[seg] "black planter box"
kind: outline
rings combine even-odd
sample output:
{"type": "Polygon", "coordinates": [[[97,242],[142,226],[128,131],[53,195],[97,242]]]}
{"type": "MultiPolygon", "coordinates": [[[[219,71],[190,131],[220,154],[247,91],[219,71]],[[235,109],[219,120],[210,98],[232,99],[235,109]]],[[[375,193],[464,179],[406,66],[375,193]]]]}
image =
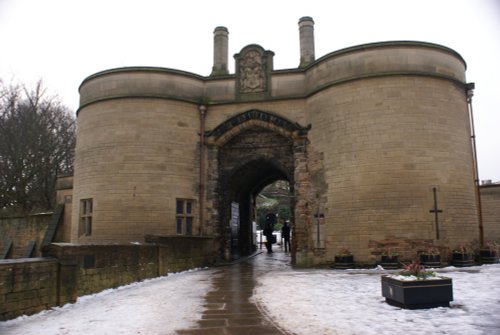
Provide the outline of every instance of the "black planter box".
{"type": "Polygon", "coordinates": [[[449,303],[453,300],[452,278],[448,278],[427,280],[405,281],[398,280],[387,276],[381,276],[382,292],[382,296],[386,298],[386,302],[391,305],[407,309],[422,309],[438,307],[449,307],[449,303]]]}
{"type": "Polygon", "coordinates": [[[351,255],[349,256],[335,256],[335,261],[334,268],[339,269],[345,269],[352,268],[354,265],[353,256],[351,255]]]}
{"type": "Polygon", "coordinates": [[[428,268],[437,268],[441,266],[441,257],[440,255],[420,254],[420,261],[422,264],[423,265],[428,268]]]}
{"type": "Polygon", "coordinates": [[[399,265],[398,256],[388,256],[382,255],[381,258],[381,263],[380,265],[385,269],[395,269],[399,268],[399,265]]]}
{"type": "Polygon", "coordinates": [[[464,267],[473,266],[474,264],[474,255],[472,254],[463,253],[459,252],[453,252],[452,257],[452,264],[457,267],[464,267]]]}
{"type": "Polygon", "coordinates": [[[498,256],[495,251],[494,251],[487,249],[483,249],[481,250],[480,251],[480,260],[482,264],[494,264],[499,262],[499,260],[498,256]]]}

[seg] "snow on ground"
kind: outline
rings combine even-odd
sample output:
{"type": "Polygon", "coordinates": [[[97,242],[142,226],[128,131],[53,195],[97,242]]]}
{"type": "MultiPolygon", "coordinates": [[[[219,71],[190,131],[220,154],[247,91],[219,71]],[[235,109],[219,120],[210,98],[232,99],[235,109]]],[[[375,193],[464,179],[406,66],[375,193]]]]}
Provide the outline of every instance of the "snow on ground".
{"type": "MultiPolygon", "coordinates": [[[[423,310],[407,310],[387,305],[381,294],[380,274],[389,272],[382,269],[356,270],[304,270],[293,269],[288,265],[289,259],[282,253],[257,256],[254,265],[258,283],[252,298],[270,317],[275,323],[292,334],[303,335],[382,335],[403,334],[407,335],[436,334],[487,335],[500,334],[500,264],[463,268],[450,267],[437,270],[441,274],[452,278],[454,299],[450,308],[438,308],[423,310]]],[[[203,311],[204,296],[211,288],[211,280],[216,270],[206,269],[184,272],[128,285],[79,298],[77,302],[29,316],[24,316],[10,321],[0,322],[0,335],[54,335],[121,334],[172,335],[176,329],[193,327],[203,311]]]]}
{"type": "Polygon", "coordinates": [[[436,334],[460,334],[469,335],[482,334],[487,335],[500,334],[500,264],[471,267],[462,269],[451,267],[437,270],[452,279],[454,299],[450,308],[438,308],[422,310],[406,310],[388,305],[382,296],[380,275],[387,272],[380,269],[358,271],[352,270],[305,270],[271,271],[259,277],[253,299],[281,327],[294,334],[303,335],[313,334],[318,335],[355,335],[403,334],[407,335],[436,334]]]}
{"type": "Polygon", "coordinates": [[[61,335],[66,334],[77,335],[138,334],[153,335],[160,334],[164,335],[175,334],[175,329],[191,327],[200,317],[203,310],[204,297],[211,287],[210,277],[214,270],[193,270],[169,275],[103,291],[99,293],[78,298],[76,303],[54,308],[31,316],[23,316],[16,319],[0,323],[0,335],[7,335],[21,334],[26,335],[61,335]]]}

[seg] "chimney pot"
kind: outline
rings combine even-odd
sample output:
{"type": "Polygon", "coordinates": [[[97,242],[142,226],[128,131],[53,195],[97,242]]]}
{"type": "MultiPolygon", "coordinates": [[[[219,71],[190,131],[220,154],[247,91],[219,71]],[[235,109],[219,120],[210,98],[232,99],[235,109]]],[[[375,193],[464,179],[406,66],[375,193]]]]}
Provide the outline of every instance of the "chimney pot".
{"type": "Polygon", "coordinates": [[[225,75],[229,74],[228,69],[228,28],[221,26],[217,26],[214,31],[214,43],[213,66],[211,76],[225,75]]]}
{"type": "Polygon", "coordinates": [[[300,46],[300,63],[299,67],[304,67],[310,64],[315,60],[314,33],[314,22],[312,18],[308,16],[300,18],[299,22],[300,46]]]}

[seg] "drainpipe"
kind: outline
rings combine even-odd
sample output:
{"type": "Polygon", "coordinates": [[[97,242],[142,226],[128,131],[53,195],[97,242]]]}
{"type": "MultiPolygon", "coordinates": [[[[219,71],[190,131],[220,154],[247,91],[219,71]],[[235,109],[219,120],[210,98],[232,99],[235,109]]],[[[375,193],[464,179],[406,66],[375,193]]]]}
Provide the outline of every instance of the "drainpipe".
{"type": "Polygon", "coordinates": [[[480,188],[477,157],[476,142],[475,130],[474,123],[472,101],[473,91],[475,87],[474,83],[467,83],[465,89],[466,87],[466,94],[469,112],[470,120],[472,149],[473,155],[474,172],[474,176],[476,192],[476,200],[478,213],[479,227],[479,239],[480,247],[484,247],[484,233],[483,224],[482,209],[480,188]]]}
{"type": "Polygon", "coordinates": [[[207,110],[207,105],[199,105],[200,123],[200,161],[199,165],[200,169],[199,174],[199,182],[200,180],[199,189],[199,235],[202,236],[204,235],[205,207],[205,187],[206,182],[205,169],[205,143],[204,139],[205,127],[205,121],[207,110]]]}

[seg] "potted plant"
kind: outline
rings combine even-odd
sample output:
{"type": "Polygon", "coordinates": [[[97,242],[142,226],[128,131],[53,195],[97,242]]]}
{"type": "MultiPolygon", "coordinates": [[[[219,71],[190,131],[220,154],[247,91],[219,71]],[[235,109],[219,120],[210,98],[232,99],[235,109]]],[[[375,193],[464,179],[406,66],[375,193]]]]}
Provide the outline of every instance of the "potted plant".
{"type": "Polygon", "coordinates": [[[434,268],[436,267],[440,267],[441,263],[441,258],[440,253],[438,249],[434,247],[430,247],[425,251],[420,253],[420,260],[421,264],[425,267],[430,267],[434,268]]]}
{"type": "Polygon", "coordinates": [[[437,276],[435,272],[427,271],[423,265],[418,261],[412,261],[411,264],[404,265],[404,270],[394,275],[384,275],[381,277],[382,291],[382,296],[386,298],[386,302],[391,305],[407,309],[420,309],[438,307],[449,307],[449,302],[453,300],[452,278],[437,276]]]}
{"type": "Polygon", "coordinates": [[[343,269],[352,268],[354,264],[354,257],[350,251],[346,248],[342,247],[335,256],[335,262],[334,267],[338,269],[343,269]]]}
{"type": "Polygon", "coordinates": [[[457,267],[465,267],[474,265],[474,254],[471,248],[467,245],[460,245],[460,246],[452,251],[452,264],[457,267]]]}
{"type": "Polygon", "coordinates": [[[397,269],[399,266],[399,256],[397,253],[396,254],[392,248],[387,248],[382,251],[381,256],[381,266],[386,269],[397,269]]]}
{"type": "Polygon", "coordinates": [[[479,250],[481,264],[491,264],[498,263],[500,254],[499,249],[500,251],[500,246],[495,242],[494,241],[490,241],[485,244],[484,247],[479,250]]]}

